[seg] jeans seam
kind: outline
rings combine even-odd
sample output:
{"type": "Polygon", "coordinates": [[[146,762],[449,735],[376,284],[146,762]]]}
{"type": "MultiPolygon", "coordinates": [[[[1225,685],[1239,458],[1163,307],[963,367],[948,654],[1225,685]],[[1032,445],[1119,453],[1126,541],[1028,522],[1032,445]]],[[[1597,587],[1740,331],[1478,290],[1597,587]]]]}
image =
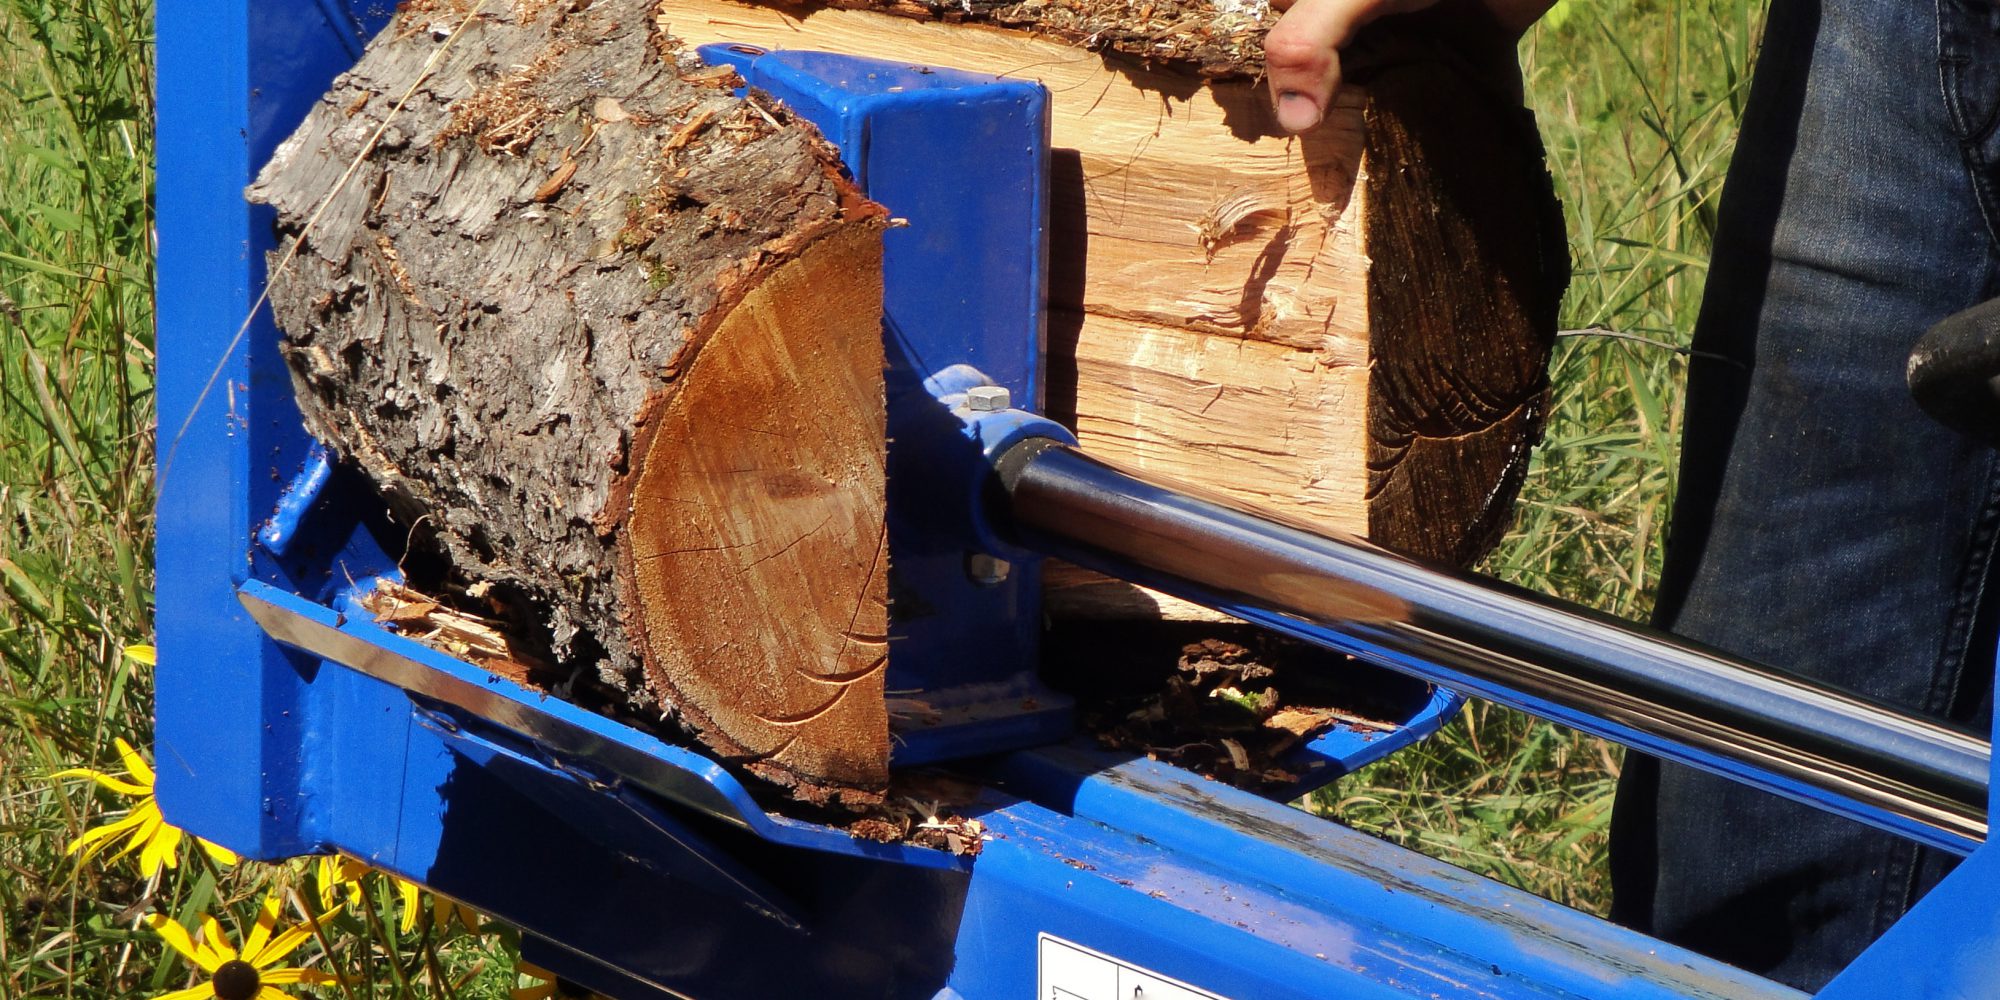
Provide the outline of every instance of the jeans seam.
{"type": "Polygon", "coordinates": [[[2000,478],[1990,455],[1985,458],[1984,499],[1977,511],[1964,560],[1961,564],[1941,644],[1933,668],[1932,683],[1922,708],[1928,714],[1943,716],[1954,707],[1967,665],[1965,661],[1981,602],[1985,599],[1987,578],[1993,563],[1996,535],[2000,535],[2000,478]]]}
{"type": "Polygon", "coordinates": [[[1951,14],[1945,7],[1945,0],[1934,0],[1934,13],[1936,17],[1935,40],[1938,57],[1939,92],[1948,120],[1960,146],[1965,169],[1972,186],[1992,248],[2000,252],[2000,193],[1996,193],[1989,164],[1979,149],[1985,137],[1992,132],[1995,122],[2000,122],[2000,100],[1987,121],[1975,130],[1966,113],[1965,97],[1962,73],[1972,56],[1959,50],[1952,39],[1948,39],[1947,28],[1951,14]]]}
{"type": "Polygon", "coordinates": [[[1917,889],[1919,863],[1923,848],[1900,838],[1885,838],[1884,867],[1873,920],[1872,938],[1880,938],[1913,905],[1918,894],[1917,889]]]}

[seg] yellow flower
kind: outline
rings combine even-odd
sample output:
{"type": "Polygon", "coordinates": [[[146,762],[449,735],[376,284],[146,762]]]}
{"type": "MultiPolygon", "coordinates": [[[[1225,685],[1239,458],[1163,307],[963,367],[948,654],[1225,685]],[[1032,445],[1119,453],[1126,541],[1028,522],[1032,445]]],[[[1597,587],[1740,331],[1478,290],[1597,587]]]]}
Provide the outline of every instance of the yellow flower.
{"type": "Polygon", "coordinates": [[[432,896],[432,924],[441,934],[449,930],[451,924],[455,921],[462,925],[468,933],[479,934],[481,929],[482,915],[475,909],[465,904],[433,891],[432,896]]]}
{"type": "MultiPolygon", "coordinates": [[[[400,910],[399,927],[403,934],[413,933],[423,912],[421,904],[421,886],[349,857],[332,855],[321,857],[317,862],[315,875],[320,913],[331,912],[338,904],[358,909],[367,901],[366,879],[372,872],[390,880],[396,893],[400,910]]],[[[433,901],[435,918],[441,929],[445,921],[456,915],[470,929],[477,929],[478,913],[436,896],[433,901]],[[471,917],[451,912],[446,906],[465,910],[471,917]]]]}
{"type": "Polygon", "coordinates": [[[320,985],[340,982],[339,978],[326,972],[293,967],[271,968],[313,936],[313,924],[279,928],[280,897],[276,891],[267,896],[241,951],[231,946],[218,921],[205,913],[201,918],[201,937],[197,943],[181,925],[158,913],[147,915],[146,922],[169,946],[208,975],[208,980],[195,986],[161,995],[153,1000],[286,1000],[293,995],[275,987],[302,984],[320,985]]]}
{"type": "MultiPolygon", "coordinates": [[[[138,800],[123,818],[85,832],[69,845],[66,852],[80,855],[80,861],[87,862],[122,838],[126,845],[112,857],[114,861],[138,850],[141,875],[151,878],[164,869],[176,868],[183,831],[165,822],[154,796],[155,773],[142,757],[121,737],[113,740],[126,771],[121,777],[85,767],[56,772],[54,779],[84,777],[115,793],[138,800]]],[[[196,837],[198,846],[220,865],[232,865],[239,859],[232,851],[196,837]]]]}
{"type": "Polygon", "coordinates": [[[511,1000],[584,1000],[597,996],[593,993],[558,977],[554,973],[525,961],[517,961],[516,976],[525,976],[543,981],[533,985],[510,989],[511,1000]]]}
{"type": "Polygon", "coordinates": [[[340,855],[326,855],[316,861],[314,882],[317,890],[318,912],[326,914],[343,905],[359,909],[366,901],[365,877],[372,869],[363,862],[340,855]]]}
{"type": "Polygon", "coordinates": [[[124,655],[146,666],[156,666],[156,651],[153,645],[139,644],[141,645],[129,645],[123,648],[124,655]]]}

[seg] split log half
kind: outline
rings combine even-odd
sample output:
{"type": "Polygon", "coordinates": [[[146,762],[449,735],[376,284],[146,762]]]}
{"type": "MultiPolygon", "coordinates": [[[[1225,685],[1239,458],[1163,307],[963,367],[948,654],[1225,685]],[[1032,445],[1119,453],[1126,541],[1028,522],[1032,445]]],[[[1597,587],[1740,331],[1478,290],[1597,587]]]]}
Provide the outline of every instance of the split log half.
{"type": "MultiPolygon", "coordinates": [[[[1468,10],[1447,9],[1375,31],[1347,60],[1352,80],[1321,127],[1296,139],[1278,129],[1260,73],[1261,22],[1201,1],[925,4],[909,0],[848,0],[823,7],[715,0],[660,0],[660,21],[686,43],[741,42],[769,49],[817,49],[1038,80],[1052,92],[1053,177],[1048,408],[1093,454],[1439,562],[1467,565],[1490,548],[1505,527],[1541,425],[1556,310],[1569,273],[1562,224],[1531,115],[1521,108],[1513,46],[1468,10]]],[[[1050,612],[1065,617],[1208,617],[1211,612],[1058,564],[1048,571],[1050,612]]]]}

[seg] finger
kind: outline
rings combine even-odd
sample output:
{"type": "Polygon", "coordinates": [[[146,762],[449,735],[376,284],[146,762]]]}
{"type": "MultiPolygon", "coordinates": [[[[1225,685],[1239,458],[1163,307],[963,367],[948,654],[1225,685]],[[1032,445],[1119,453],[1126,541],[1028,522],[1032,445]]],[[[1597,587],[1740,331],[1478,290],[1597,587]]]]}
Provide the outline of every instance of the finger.
{"type": "Polygon", "coordinates": [[[1266,70],[1280,126],[1290,132],[1305,131],[1321,121],[1341,78],[1337,48],[1346,44],[1372,5],[1366,0],[1297,0],[1265,37],[1266,70]]]}

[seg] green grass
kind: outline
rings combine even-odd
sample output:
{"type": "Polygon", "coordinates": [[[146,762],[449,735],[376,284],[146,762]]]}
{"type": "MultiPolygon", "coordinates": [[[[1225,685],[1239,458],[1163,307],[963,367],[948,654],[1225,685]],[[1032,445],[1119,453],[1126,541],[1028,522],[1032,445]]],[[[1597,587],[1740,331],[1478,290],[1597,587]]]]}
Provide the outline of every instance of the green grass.
{"type": "Polygon", "coordinates": [[[0,254],[0,630],[0,887],[0,996],[63,991],[78,973],[111,985],[150,963],[130,953],[112,916],[136,902],[145,888],[124,872],[71,872],[61,848],[98,810],[85,788],[56,788],[45,777],[59,768],[106,757],[113,733],[143,737],[151,702],[146,673],[119,652],[150,631],[152,294],[147,193],[151,182],[149,7],[129,0],[103,0],[72,9],[48,8],[18,0],[0,11],[0,254]]]}
{"type": "MultiPolygon", "coordinates": [[[[214,913],[237,941],[267,889],[299,883],[302,866],[219,866],[184,846],[177,868],[147,878],[132,858],[77,861],[65,848],[86,830],[119,817],[131,801],[57,773],[80,764],[118,774],[113,738],[150,743],[151,669],[124,649],[150,642],[152,578],[153,375],[151,5],[147,0],[0,1],[0,998],[153,996],[188,984],[189,972],[140,921],[154,910],[191,924],[198,913],[214,913]]],[[[341,993],[354,997],[438,995],[422,981],[423,962],[435,961],[445,981],[464,980],[466,1000],[501,998],[514,980],[506,935],[440,949],[428,920],[410,936],[356,914],[400,912],[384,877],[369,875],[375,907],[349,911],[328,926],[329,964],[367,980],[341,993]]]]}
{"type": "MultiPolygon", "coordinates": [[[[150,734],[150,670],[121,650],[148,641],[151,612],[153,362],[150,221],[150,4],[144,0],[0,0],[0,997],[144,997],[188,983],[188,972],[140,922],[147,912],[219,914],[234,935],[270,886],[311,888],[297,866],[218,868],[185,848],[180,868],[152,880],[130,861],[75,863],[65,845],[127,806],[84,782],[51,780],[57,771],[82,764],[115,771],[114,735],[144,745],[150,734]]],[[[1564,337],[1556,349],[1554,409],[1512,532],[1485,568],[1507,579],[1638,619],[1648,612],[1672,493],[1684,348],[1704,277],[1703,264],[1762,6],[1750,0],[1570,0],[1522,45],[1528,80],[1569,217],[1577,275],[1563,312],[1566,328],[1611,331],[1564,337]]],[[[1323,792],[1316,804],[1344,821],[1588,910],[1605,907],[1604,831],[1619,754],[1601,743],[1477,703],[1440,736],[1323,792]]],[[[358,979],[330,996],[436,996],[436,981],[464,981],[469,1000],[500,997],[511,982],[507,936],[404,939],[384,922],[346,915],[329,936],[332,962],[358,979]]],[[[380,880],[373,886],[378,914],[398,911],[380,880]]]]}
{"type": "MultiPolygon", "coordinates": [[[[1545,442],[1536,454],[1510,533],[1481,568],[1503,579],[1642,622],[1650,614],[1677,469],[1685,353],[1699,302],[1719,193],[1741,111],[1765,5],[1751,0],[1565,0],[1521,45],[1529,104],[1536,109],[1568,223],[1574,272],[1551,369],[1555,391],[1545,442]]],[[[1437,737],[1315,795],[1312,806],[1355,826],[1567,904],[1602,914],[1609,906],[1606,833],[1622,750],[1586,736],[1485,703],[1473,703],[1437,737]]]]}

